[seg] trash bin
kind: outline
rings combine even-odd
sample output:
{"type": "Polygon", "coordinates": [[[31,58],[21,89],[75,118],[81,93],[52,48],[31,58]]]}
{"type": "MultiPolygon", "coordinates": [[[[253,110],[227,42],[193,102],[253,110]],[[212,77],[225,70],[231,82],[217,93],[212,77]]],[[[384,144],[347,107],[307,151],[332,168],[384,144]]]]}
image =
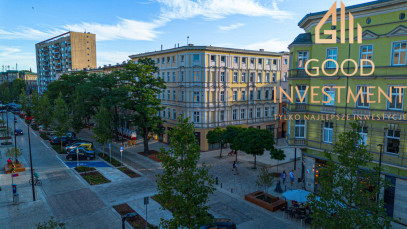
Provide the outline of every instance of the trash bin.
{"type": "Polygon", "coordinates": [[[13,196],[13,204],[19,204],[19,194],[18,193],[14,193],[13,196]]]}

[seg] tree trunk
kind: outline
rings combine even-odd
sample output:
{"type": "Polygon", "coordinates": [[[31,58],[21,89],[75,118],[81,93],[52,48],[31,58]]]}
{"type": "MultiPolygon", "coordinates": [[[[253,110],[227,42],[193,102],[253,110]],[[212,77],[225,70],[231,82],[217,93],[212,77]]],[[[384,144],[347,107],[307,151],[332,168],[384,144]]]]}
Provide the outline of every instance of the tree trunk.
{"type": "Polygon", "coordinates": [[[224,144],[220,143],[220,158],[222,158],[222,151],[223,145],[224,144]]]}
{"type": "Polygon", "coordinates": [[[144,130],[143,141],[144,139],[143,145],[144,143],[144,154],[148,155],[149,153],[148,137],[148,131],[144,130]]]}
{"type": "Polygon", "coordinates": [[[103,157],[106,155],[104,154],[105,148],[105,144],[103,142],[103,148],[102,146],[103,150],[103,157]]]}
{"type": "Polygon", "coordinates": [[[236,149],[235,152],[235,156],[236,154],[235,161],[237,162],[238,161],[237,158],[238,151],[236,149]]]}
{"type": "Polygon", "coordinates": [[[257,169],[256,164],[256,155],[254,155],[254,160],[255,158],[254,163],[254,169],[257,169]]]}
{"type": "Polygon", "coordinates": [[[61,141],[60,147],[61,145],[61,151],[60,151],[62,154],[62,137],[60,137],[60,143],[61,141]]]}

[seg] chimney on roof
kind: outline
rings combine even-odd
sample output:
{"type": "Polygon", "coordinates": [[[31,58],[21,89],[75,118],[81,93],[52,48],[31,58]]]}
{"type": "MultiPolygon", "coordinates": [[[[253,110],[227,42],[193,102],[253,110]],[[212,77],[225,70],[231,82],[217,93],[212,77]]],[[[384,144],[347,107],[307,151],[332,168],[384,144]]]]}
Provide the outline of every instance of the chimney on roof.
{"type": "Polygon", "coordinates": [[[264,52],[264,49],[259,49],[260,52],[264,52]]]}
{"type": "Polygon", "coordinates": [[[161,43],[161,52],[163,49],[163,45],[161,43]]]}
{"type": "Polygon", "coordinates": [[[188,44],[188,46],[194,46],[194,44],[188,44]]]}

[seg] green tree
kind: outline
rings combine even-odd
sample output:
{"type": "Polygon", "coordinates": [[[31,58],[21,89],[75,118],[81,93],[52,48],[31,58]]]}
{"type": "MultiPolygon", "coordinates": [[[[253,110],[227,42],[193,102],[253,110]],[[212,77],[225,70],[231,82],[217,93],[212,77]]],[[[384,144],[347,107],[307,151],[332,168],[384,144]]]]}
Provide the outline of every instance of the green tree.
{"type": "Polygon", "coordinates": [[[47,222],[40,223],[36,224],[37,229],[65,229],[64,223],[58,223],[57,220],[56,222],[52,216],[51,216],[50,220],[47,222]]]}
{"type": "MultiPolygon", "coordinates": [[[[62,93],[60,93],[60,95],[55,101],[54,109],[53,114],[53,120],[56,126],[55,127],[55,132],[57,136],[61,138],[61,137],[65,135],[69,129],[69,111],[67,105],[63,99],[62,98],[62,93]]],[[[62,151],[62,140],[61,142],[61,153],[62,151]]]]}
{"type": "Polygon", "coordinates": [[[75,132],[75,133],[79,135],[80,130],[84,127],[84,121],[86,117],[86,106],[83,101],[84,101],[85,98],[78,94],[77,94],[72,106],[71,105],[72,110],[71,119],[71,124],[72,128],[75,132]]]}
{"type": "Polygon", "coordinates": [[[205,164],[198,168],[198,163],[200,156],[200,148],[195,139],[195,129],[193,124],[189,122],[181,116],[177,127],[170,131],[170,137],[171,141],[169,150],[161,149],[160,156],[164,173],[157,175],[157,185],[158,191],[157,200],[161,203],[163,208],[172,210],[173,216],[170,220],[161,219],[161,226],[165,228],[198,228],[202,225],[206,225],[210,222],[210,218],[208,214],[209,207],[206,205],[209,200],[209,196],[214,190],[213,186],[214,182],[213,177],[209,175],[208,170],[205,164]]]}
{"type": "Polygon", "coordinates": [[[225,143],[228,143],[230,148],[230,149],[234,151],[236,155],[236,162],[237,160],[237,153],[239,149],[240,151],[239,144],[239,139],[237,138],[239,134],[243,131],[244,131],[244,128],[239,126],[227,126],[224,135],[225,139],[225,143]]]}
{"type": "Polygon", "coordinates": [[[266,193],[268,192],[268,188],[272,186],[274,179],[274,178],[269,172],[267,168],[261,168],[257,177],[256,184],[258,187],[263,189],[266,193]]]}
{"type": "Polygon", "coordinates": [[[25,91],[23,91],[25,90],[21,91],[21,93],[19,97],[20,97],[19,100],[20,100],[21,110],[25,113],[27,117],[31,117],[31,106],[28,96],[27,96],[25,91]]]}
{"type": "Polygon", "coordinates": [[[31,110],[32,116],[39,120],[40,113],[43,111],[39,109],[39,105],[40,97],[36,91],[34,91],[31,95],[31,110]]]}
{"type": "Polygon", "coordinates": [[[222,151],[223,145],[225,141],[225,134],[226,130],[224,129],[219,128],[221,127],[216,127],[216,128],[208,132],[206,136],[207,139],[209,144],[216,144],[216,143],[220,144],[220,158],[222,158],[222,151]]]}
{"type": "Polygon", "coordinates": [[[163,79],[155,76],[155,74],[158,70],[153,60],[149,58],[144,58],[135,63],[129,62],[122,73],[121,84],[124,85],[124,90],[128,91],[128,97],[125,103],[125,108],[132,111],[132,115],[128,115],[138,129],[144,140],[144,153],[149,154],[149,147],[148,142],[151,138],[153,134],[159,134],[163,132],[162,119],[157,114],[164,109],[158,96],[166,87],[163,79]]]}
{"type": "Polygon", "coordinates": [[[238,139],[237,145],[240,150],[246,152],[246,153],[254,156],[254,169],[256,169],[256,157],[263,155],[265,150],[267,150],[271,152],[276,153],[277,151],[274,147],[275,141],[274,143],[274,138],[273,133],[265,129],[249,128],[245,129],[239,133],[236,139],[238,139]]]}
{"type": "Polygon", "coordinates": [[[277,149],[273,151],[270,151],[270,158],[276,160],[277,160],[277,172],[278,174],[279,161],[284,160],[286,156],[283,150],[279,149],[277,149]]]}
{"type": "Polygon", "coordinates": [[[96,113],[95,117],[96,125],[93,129],[94,134],[96,139],[99,143],[103,145],[103,157],[104,155],[105,145],[107,141],[111,139],[113,136],[112,128],[113,126],[112,120],[112,116],[110,112],[103,104],[104,101],[101,101],[101,104],[98,113],[96,113]]]}
{"type": "Polygon", "coordinates": [[[19,99],[18,98],[22,90],[25,91],[26,87],[26,86],[25,82],[21,79],[19,78],[17,78],[13,80],[11,84],[11,88],[10,92],[11,96],[11,101],[15,101],[19,99]]]}
{"type": "Polygon", "coordinates": [[[326,167],[320,169],[320,174],[317,180],[321,186],[319,196],[312,194],[308,197],[308,201],[312,210],[312,228],[391,228],[390,220],[385,211],[383,197],[378,195],[382,189],[386,187],[382,179],[378,186],[378,170],[362,170],[362,167],[366,168],[372,160],[372,154],[367,151],[366,145],[360,144],[362,139],[357,130],[358,126],[351,122],[351,129],[340,134],[338,140],[334,145],[332,153],[325,152],[327,160],[326,167]],[[380,196],[377,201],[377,196],[380,196]]]}
{"type": "Polygon", "coordinates": [[[52,115],[50,115],[52,112],[52,107],[47,95],[45,94],[41,96],[39,100],[38,109],[38,118],[40,122],[43,126],[46,134],[47,136],[47,131],[53,120],[53,119],[52,115]]]}
{"type": "Polygon", "coordinates": [[[13,148],[8,148],[6,151],[6,156],[10,158],[14,158],[14,161],[17,161],[19,155],[20,156],[22,155],[22,151],[18,148],[11,147],[13,148]]]}

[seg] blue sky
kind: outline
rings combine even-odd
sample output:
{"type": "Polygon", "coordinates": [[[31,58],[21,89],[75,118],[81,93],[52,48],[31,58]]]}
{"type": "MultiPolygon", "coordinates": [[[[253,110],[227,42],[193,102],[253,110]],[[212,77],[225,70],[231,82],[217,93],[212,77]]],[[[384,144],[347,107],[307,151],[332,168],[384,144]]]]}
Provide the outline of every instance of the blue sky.
{"type": "MultiPolygon", "coordinates": [[[[285,51],[289,43],[302,31],[297,25],[303,16],[308,13],[326,10],[333,4],[334,0],[129,0],[109,1],[71,0],[67,1],[53,0],[0,0],[0,71],[3,65],[10,65],[13,70],[18,62],[18,70],[31,68],[36,72],[35,55],[35,43],[70,30],[80,32],[86,31],[96,34],[97,46],[97,65],[113,64],[127,60],[129,55],[149,51],[159,50],[162,44],[164,48],[173,48],[175,44],[186,45],[188,35],[190,43],[197,45],[208,45],[250,49],[258,49],[262,48],[268,51],[285,51]]],[[[369,0],[342,0],[346,6],[365,2],[369,0]]]]}

